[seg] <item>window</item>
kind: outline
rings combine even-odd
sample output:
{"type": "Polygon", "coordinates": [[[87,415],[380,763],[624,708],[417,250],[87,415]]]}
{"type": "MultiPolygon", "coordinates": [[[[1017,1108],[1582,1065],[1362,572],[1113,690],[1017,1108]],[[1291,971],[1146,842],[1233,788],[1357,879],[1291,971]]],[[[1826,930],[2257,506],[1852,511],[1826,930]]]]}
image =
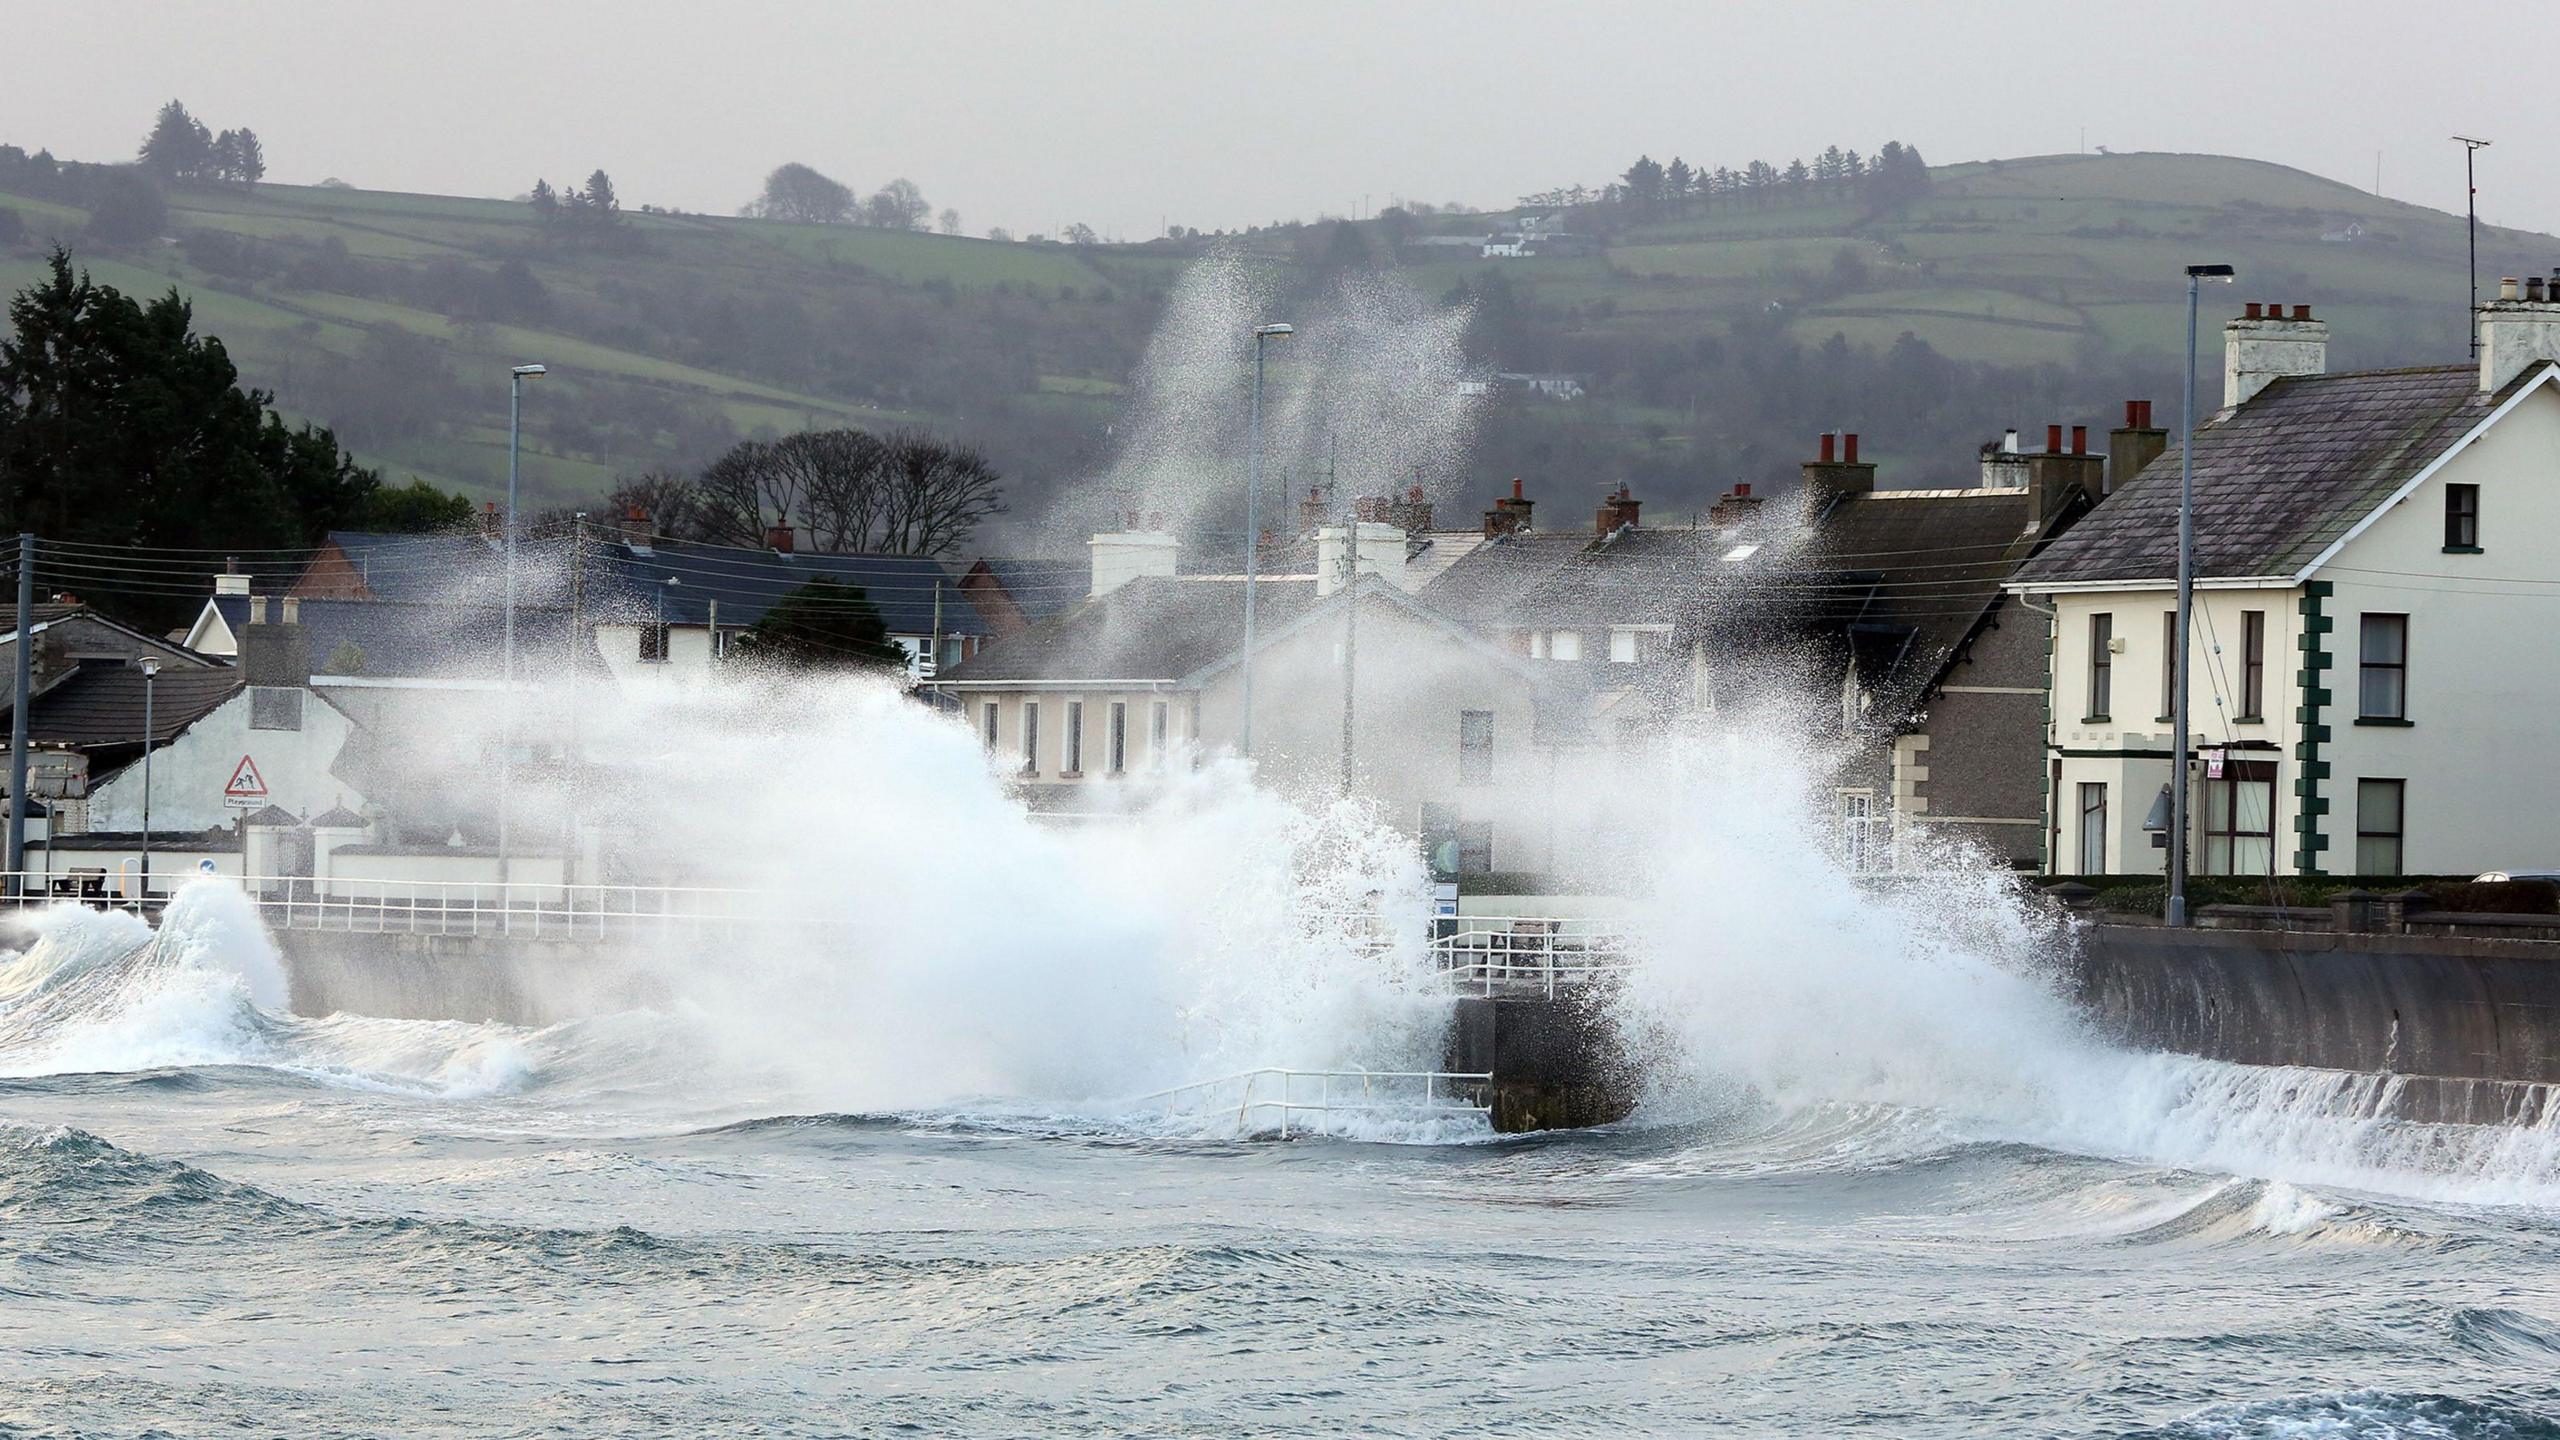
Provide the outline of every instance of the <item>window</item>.
{"type": "Polygon", "coordinates": [[[2112,694],[2112,614],[2100,613],[2090,617],[2089,646],[2088,702],[2084,717],[2088,720],[2101,721],[2110,718],[2112,694]]]}
{"type": "Polygon", "coordinates": [[[1126,766],[1126,729],[1127,707],[1125,702],[1113,701],[1109,705],[1107,740],[1107,773],[1116,776],[1124,773],[1126,766]]]}
{"type": "Polygon", "coordinates": [[[1151,757],[1160,763],[1165,754],[1168,746],[1169,720],[1169,703],[1160,700],[1151,702],[1149,722],[1149,741],[1151,757]]]}
{"type": "Polygon", "coordinates": [[[1838,792],[1842,851],[1848,867],[1855,873],[1868,873],[1876,868],[1874,797],[1871,791],[1858,790],[1838,792]]]}
{"type": "Polygon", "coordinates": [[[1040,711],[1038,702],[1025,700],[1022,706],[1022,723],[1021,727],[1023,774],[1036,776],[1038,768],[1040,711]]]}
{"type": "Polygon", "coordinates": [[[2249,609],[2242,614],[2241,709],[2239,720],[2257,720],[2263,718],[2266,632],[2266,611],[2249,609]]]}
{"type": "Polygon", "coordinates": [[[1614,629],[1609,634],[1609,660],[1613,663],[1634,663],[1638,658],[1638,632],[1632,630],[1614,629]]]}
{"type": "Polygon", "coordinates": [[[298,731],[302,729],[303,715],[303,691],[297,687],[258,686],[251,689],[250,728],[255,730],[298,731]]]}
{"type": "Polygon", "coordinates": [[[1066,705],[1065,745],[1061,770],[1062,775],[1080,775],[1083,769],[1084,703],[1080,701],[1069,701],[1066,705]]]}
{"type": "Polygon", "coordinates": [[[667,662],[669,658],[670,626],[664,623],[654,623],[641,627],[639,642],[639,660],[643,663],[655,664],[667,662]]]}
{"type": "Polygon", "coordinates": [[[2404,873],[2403,857],[2405,781],[2400,779],[2360,779],[2357,784],[2357,874],[2368,876],[2398,876],[2404,873]]]}
{"type": "Polygon", "coordinates": [[[1420,838],[1428,866],[1435,878],[1450,878],[1459,873],[1460,856],[1458,808],[1445,803],[1425,802],[1420,806],[1420,838]]]}
{"type": "Polygon", "coordinates": [[[2178,635],[2176,610],[2164,612],[2162,632],[2163,640],[2159,717],[2167,720],[2174,716],[2178,635]]]}
{"type": "Polygon", "coordinates": [[[1462,821],[1457,826],[1457,874],[1490,874],[1494,868],[1491,823],[1486,821],[1462,821]]]}
{"type": "Polygon", "coordinates": [[[2402,721],[2406,719],[2406,673],[2408,646],[2408,616],[2404,614],[2367,614],[2361,617],[2360,652],[2360,720],[2402,721]]]}
{"type": "Polygon", "coordinates": [[[991,752],[996,748],[999,738],[1000,705],[997,701],[985,701],[982,707],[983,742],[991,752]]]}
{"type": "Polygon", "coordinates": [[[1553,631],[1549,639],[1549,657],[1558,661],[1577,661],[1581,659],[1581,634],[1576,631],[1553,631]]]}
{"type": "Polygon", "coordinates": [[[2479,486],[2475,484],[2448,484],[2446,488],[2445,533],[2444,549],[2451,552],[2474,553],[2479,552],[2479,486]]]}
{"type": "Polygon", "coordinates": [[[2106,846],[2108,819],[2108,785],[2101,782],[2084,782],[2079,785],[2079,850],[2078,873],[2085,875],[2102,875],[2107,873],[2106,846]]]}
{"type": "Polygon", "coordinates": [[[1494,777],[1493,750],[1493,712],[1481,710],[1461,711],[1459,730],[1459,779],[1462,784],[1474,785],[1491,783],[1494,777]]]}
{"type": "Polygon", "coordinates": [[[2273,812],[2276,765],[2272,762],[2224,760],[2222,778],[2205,780],[2203,873],[2225,875],[2272,875],[2274,855],[2273,812]]]}

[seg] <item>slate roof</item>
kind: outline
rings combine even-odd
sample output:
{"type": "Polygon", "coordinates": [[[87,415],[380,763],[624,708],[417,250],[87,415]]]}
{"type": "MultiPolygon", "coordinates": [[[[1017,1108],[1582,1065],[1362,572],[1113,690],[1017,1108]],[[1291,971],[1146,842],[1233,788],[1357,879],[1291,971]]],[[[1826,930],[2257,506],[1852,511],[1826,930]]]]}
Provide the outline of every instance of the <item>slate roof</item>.
{"type": "Polygon", "coordinates": [[[990,557],[981,562],[1025,619],[1035,624],[1053,617],[1087,597],[1090,586],[1090,565],[1084,561],[990,557]]]}
{"type": "MultiPolygon", "coordinates": [[[[2201,578],[2286,577],[2296,573],[2542,370],[2530,370],[2493,397],[2479,392],[2475,367],[2464,365],[2284,378],[2197,434],[2195,447],[2196,573],[2201,578]]],[[[2175,573],[2180,457],[2172,447],[2019,573],[2021,584],[2170,579],[2175,573]]]]}
{"type": "Polygon", "coordinates": [[[1688,616],[1705,596],[1763,553],[1764,547],[1728,531],[1690,528],[1646,529],[1629,528],[1577,549],[1560,565],[1491,618],[1501,623],[1542,628],[1673,623],[1688,616]],[[1735,556],[1744,543],[1753,548],[1735,556]]]}
{"type": "Polygon", "coordinates": [[[750,625],[793,590],[822,577],[861,587],[893,634],[934,634],[937,587],[940,595],[940,631],[947,635],[986,635],[992,629],[959,589],[958,576],[936,558],[906,555],[840,555],[660,541],[646,548],[609,544],[590,573],[586,601],[589,610],[644,622],[657,615],[657,591],[665,590],[665,616],[670,624],[706,625],[715,599],[722,627],[750,625]]]}
{"type": "Polygon", "coordinates": [[[1843,633],[1853,662],[1872,684],[1932,682],[2003,597],[2002,587],[2038,549],[2090,522],[2072,507],[2030,528],[2027,524],[2029,497],[2015,490],[1881,491],[1844,498],[1821,517],[1795,581],[1805,621],[1843,633]]]}
{"type": "MultiPolygon", "coordinates": [[[[122,665],[86,666],[30,701],[28,719],[31,742],[98,750],[141,746],[144,732],[145,678],[139,669],[122,665]]],[[[153,740],[164,743],[237,694],[243,682],[231,669],[167,668],[154,680],[150,706],[153,740]]]]}
{"type": "MultiPolygon", "coordinates": [[[[503,604],[314,598],[301,599],[298,606],[315,675],[325,679],[344,646],[353,646],[363,663],[349,674],[374,678],[494,678],[503,671],[505,616],[503,604]]],[[[519,660],[535,666],[554,667],[570,647],[570,615],[564,608],[519,604],[515,617],[519,660]]],[[[236,638],[248,623],[249,597],[226,595],[214,597],[212,603],[236,638]]],[[[590,637],[581,636],[577,651],[583,664],[599,666],[590,637]]],[[[270,619],[280,618],[279,602],[269,600],[270,619]]]]}
{"type": "Polygon", "coordinates": [[[1593,543],[1594,537],[1578,531],[1560,532],[1527,531],[1489,540],[1454,561],[1419,590],[1416,596],[1437,610],[1469,624],[1486,625],[1494,623],[1519,600],[1554,575],[1593,543]]]}
{"type": "MultiPolygon", "coordinates": [[[[939,677],[946,682],[1116,680],[1177,681],[1237,650],[1242,643],[1244,585],[1242,580],[1144,577],[1127,582],[1104,597],[1086,601],[1029,630],[996,642],[939,677]]],[[[1262,580],[1256,587],[1257,633],[1268,637],[1316,604],[1313,580],[1262,580]]]]}

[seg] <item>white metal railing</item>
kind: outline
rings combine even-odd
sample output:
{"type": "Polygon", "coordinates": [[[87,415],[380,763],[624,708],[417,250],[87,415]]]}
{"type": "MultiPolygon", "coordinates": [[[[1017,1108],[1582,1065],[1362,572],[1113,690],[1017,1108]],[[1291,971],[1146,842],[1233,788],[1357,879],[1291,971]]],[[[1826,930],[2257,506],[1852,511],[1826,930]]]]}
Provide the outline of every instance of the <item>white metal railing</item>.
{"type": "Polygon", "coordinates": [[[1136,1103],[1147,1110],[1161,1109],[1168,1120],[1231,1118],[1239,1135],[1275,1132],[1284,1139],[1296,1134],[1333,1134],[1336,1117],[1415,1118],[1490,1114],[1490,1108],[1466,1088],[1490,1083],[1490,1072],[1307,1070],[1268,1067],[1184,1085],[1143,1097],[1136,1103]]]}
{"type": "Polygon", "coordinates": [[[1562,987],[1589,983],[1624,973],[1634,963],[1629,934],[1608,921],[1552,917],[1498,916],[1454,916],[1455,929],[1434,936],[1430,946],[1439,969],[1457,983],[1479,986],[1483,993],[1541,991],[1551,999],[1562,987]]]}
{"type": "MultiPolygon", "coordinates": [[[[271,928],[385,934],[477,935],[502,934],[527,938],[620,939],[653,934],[824,926],[847,923],[847,917],[808,911],[807,896],[778,891],[711,887],[567,884],[541,881],[487,882],[347,876],[319,877],[220,875],[243,889],[271,928]]],[[[200,877],[196,871],[154,872],[146,890],[137,871],[127,868],[10,875],[0,907],[24,907],[66,902],[155,912],[178,886],[200,877]]]]}

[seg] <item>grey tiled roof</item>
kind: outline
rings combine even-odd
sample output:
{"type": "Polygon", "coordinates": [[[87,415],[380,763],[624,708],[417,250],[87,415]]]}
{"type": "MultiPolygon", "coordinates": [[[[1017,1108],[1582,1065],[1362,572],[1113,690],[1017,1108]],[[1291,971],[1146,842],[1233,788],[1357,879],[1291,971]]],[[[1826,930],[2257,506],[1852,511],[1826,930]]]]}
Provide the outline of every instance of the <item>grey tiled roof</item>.
{"type": "MultiPolygon", "coordinates": [[[[2199,431],[2195,447],[2196,574],[2203,579],[2294,575],[2540,371],[2528,371],[2494,397],[2478,391],[2476,368],[2465,365],[2278,379],[2228,417],[2199,431]]],[[[2175,575],[2180,456],[2174,447],[2155,460],[2019,573],[2021,583],[2170,579],[2175,575]]]]}
{"type": "MultiPolygon", "coordinates": [[[[29,725],[31,741],[85,748],[140,747],[143,739],[146,679],[138,669],[124,665],[85,666],[53,688],[30,700],[29,725]]],[[[242,686],[240,675],[232,669],[168,668],[151,681],[150,712],[154,740],[165,742],[230,699],[242,686]]]]}
{"type": "Polygon", "coordinates": [[[1518,601],[1559,572],[1594,542],[1594,536],[1580,531],[1544,532],[1530,531],[1487,541],[1448,566],[1420,590],[1417,597],[1438,611],[1469,624],[1485,625],[1494,623],[1518,601]]]}
{"type": "MultiPolygon", "coordinates": [[[[1114,680],[1178,680],[1236,650],[1242,642],[1244,582],[1219,578],[1147,577],[1127,582],[1104,597],[1082,603],[1022,633],[998,641],[940,677],[948,682],[1114,680]]],[[[1266,637],[1313,606],[1315,585],[1312,580],[1263,580],[1256,585],[1257,633],[1266,637]]]]}

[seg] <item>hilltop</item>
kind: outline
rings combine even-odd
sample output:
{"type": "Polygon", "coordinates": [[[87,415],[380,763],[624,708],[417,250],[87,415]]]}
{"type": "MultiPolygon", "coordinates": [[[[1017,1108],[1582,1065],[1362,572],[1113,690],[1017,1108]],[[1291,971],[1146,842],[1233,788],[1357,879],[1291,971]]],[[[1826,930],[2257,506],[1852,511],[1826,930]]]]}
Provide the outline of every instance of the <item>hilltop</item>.
{"type": "MultiPolygon", "coordinates": [[[[1192,236],[1127,246],[1032,243],[723,217],[626,212],[613,245],[566,243],[523,203],[325,187],[174,187],[160,236],[118,246],[83,238],[92,216],[62,201],[0,187],[0,284],[13,291],[36,276],[44,245],[60,237],[100,280],[143,295],[178,286],[251,381],[274,389],[287,412],[334,424],[365,461],[480,496],[503,484],[507,365],[539,359],[554,368],[528,406],[526,478],[534,503],[591,502],[621,473],[697,463],[740,436],[841,424],[926,426],[985,446],[1027,501],[1100,465],[1128,381],[1172,282],[1209,244],[1192,236]]],[[[1415,239],[1496,232],[1522,215],[1430,216],[1409,227],[1356,226],[1356,251],[1399,267],[1425,295],[1476,304],[1479,360],[1495,370],[1572,372],[1587,386],[1581,400],[1504,397],[1489,407],[1473,471],[1485,493],[1513,474],[1575,493],[1626,478],[1683,512],[1734,479],[1783,480],[1812,428],[1863,428],[1891,484],[1952,474],[1968,444],[2003,425],[2101,419],[2120,398],[2173,393],[2185,262],[2232,260],[2244,283],[2210,299],[2210,320],[2245,297],[2308,304],[2335,323],[2337,365],[2412,363],[2461,354],[2465,287],[2461,217],[2384,199],[2283,166],[2211,155],[2045,156],[1938,167],[1927,194],[1885,209],[1825,200],[1604,222],[1598,253],[1495,259],[1415,239]]],[[[1312,278],[1344,253],[1336,225],[1267,228],[1234,241],[1312,278]]],[[[2490,277],[2560,260],[2550,236],[2483,229],[2482,272],[2490,277]]]]}

